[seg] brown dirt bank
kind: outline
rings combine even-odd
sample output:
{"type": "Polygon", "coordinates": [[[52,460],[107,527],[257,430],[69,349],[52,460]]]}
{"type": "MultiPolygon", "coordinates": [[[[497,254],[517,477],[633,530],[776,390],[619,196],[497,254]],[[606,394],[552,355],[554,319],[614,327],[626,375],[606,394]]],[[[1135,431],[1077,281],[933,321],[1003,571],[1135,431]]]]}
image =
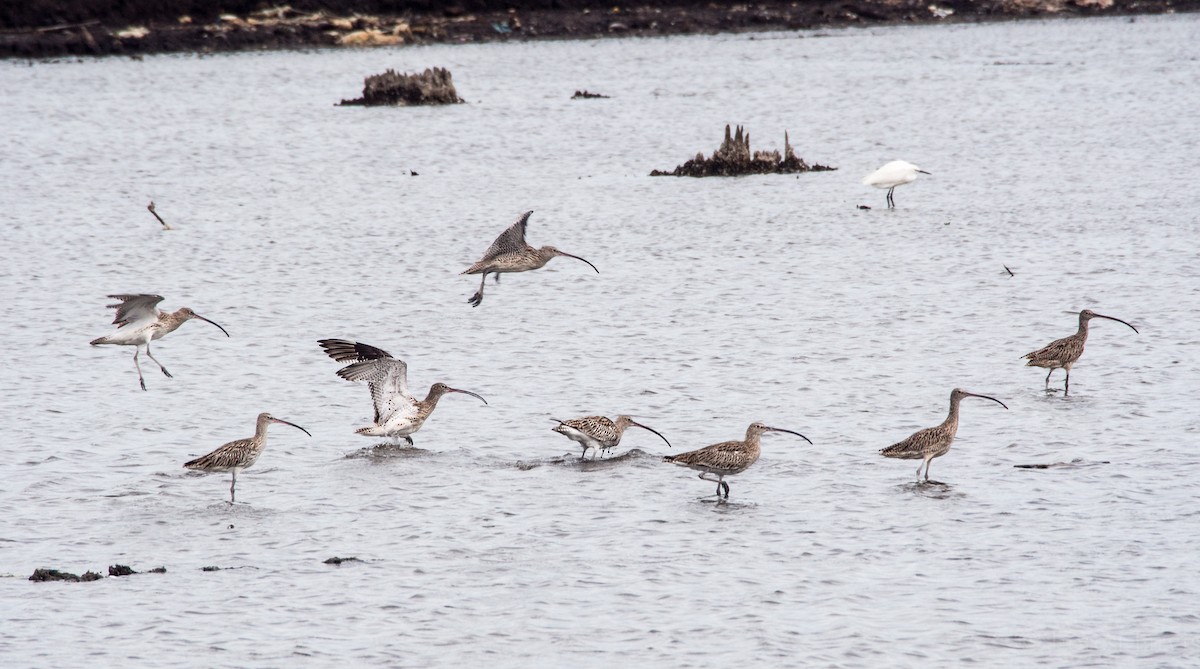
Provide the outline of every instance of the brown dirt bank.
{"type": "Polygon", "coordinates": [[[1200,11],[1200,0],[767,0],[746,3],[665,1],[624,4],[614,0],[512,0],[504,3],[488,0],[295,0],[289,5],[275,5],[253,0],[225,0],[219,6],[206,0],[31,0],[0,4],[0,58],[39,58],[72,55],[132,55],[166,52],[210,52],[291,48],[340,47],[618,36],[785,30],[897,23],[964,22],[1027,17],[1124,15],[1200,11]]]}

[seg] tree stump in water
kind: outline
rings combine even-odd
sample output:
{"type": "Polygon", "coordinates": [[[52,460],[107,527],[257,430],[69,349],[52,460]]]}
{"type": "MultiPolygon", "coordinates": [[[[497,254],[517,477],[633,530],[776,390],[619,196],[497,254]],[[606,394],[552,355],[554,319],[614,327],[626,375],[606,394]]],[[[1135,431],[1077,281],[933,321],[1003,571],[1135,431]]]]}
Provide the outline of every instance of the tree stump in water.
{"type": "Polygon", "coordinates": [[[742,126],[737,126],[736,132],[731,135],[731,129],[727,124],[723,143],[710,158],[705,158],[702,152],[670,172],[657,170],[651,171],[650,176],[686,176],[697,177],[720,176],[738,176],[752,174],[783,174],[816,171],[829,171],[837,168],[817,164],[809,165],[795,154],[786,131],[784,153],[782,157],[778,151],[758,151],[751,153],[749,133],[744,133],[742,126]]]}
{"type": "Polygon", "coordinates": [[[457,95],[450,71],[444,68],[435,67],[420,73],[398,73],[391,69],[383,73],[367,77],[364,81],[363,97],[352,100],[342,100],[339,105],[376,106],[381,105],[404,106],[423,105],[456,104],[466,102],[457,95]]]}

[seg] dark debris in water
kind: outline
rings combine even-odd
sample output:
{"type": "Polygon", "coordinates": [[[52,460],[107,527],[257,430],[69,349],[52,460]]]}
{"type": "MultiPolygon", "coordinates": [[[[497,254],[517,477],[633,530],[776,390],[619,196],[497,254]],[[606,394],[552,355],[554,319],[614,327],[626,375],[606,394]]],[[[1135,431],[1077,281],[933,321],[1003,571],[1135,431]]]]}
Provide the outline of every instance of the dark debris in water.
{"type": "Polygon", "coordinates": [[[1069,462],[1022,464],[1014,465],[1014,468],[1031,469],[1070,468],[1078,468],[1110,464],[1110,461],[1097,461],[1089,462],[1077,457],[1069,462]]]}
{"type": "Polygon", "coordinates": [[[325,564],[340,565],[346,562],[362,562],[364,561],[356,557],[335,557],[337,556],[326,559],[323,563],[325,564]]]}
{"type": "Polygon", "coordinates": [[[40,568],[35,570],[29,578],[30,581],[39,582],[59,581],[76,582],[88,582],[103,579],[102,575],[98,573],[90,571],[85,572],[82,576],[54,569],[46,569],[40,568]]]}
{"type": "Polygon", "coordinates": [[[607,99],[611,97],[603,94],[589,92],[586,90],[576,90],[571,99],[607,99]]]}
{"type": "Polygon", "coordinates": [[[404,106],[457,104],[466,102],[458,96],[452,80],[452,74],[446,68],[434,67],[415,73],[398,73],[390,68],[382,74],[368,76],[364,81],[363,97],[351,100],[342,100],[339,104],[343,106],[404,106]]]}
{"type": "Polygon", "coordinates": [[[784,152],[782,157],[778,151],[756,151],[752,153],[750,149],[750,136],[740,125],[732,136],[730,126],[726,124],[724,140],[718,149],[708,159],[701,153],[671,171],[652,170],[650,176],[728,177],[755,174],[786,174],[816,171],[831,171],[837,168],[818,164],[810,165],[795,155],[786,130],[784,152]]]}
{"type": "Polygon", "coordinates": [[[118,577],[132,575],[138,573],[129,566],[117,564],[108,566],[108,575],[114,577],[118,577]]]}

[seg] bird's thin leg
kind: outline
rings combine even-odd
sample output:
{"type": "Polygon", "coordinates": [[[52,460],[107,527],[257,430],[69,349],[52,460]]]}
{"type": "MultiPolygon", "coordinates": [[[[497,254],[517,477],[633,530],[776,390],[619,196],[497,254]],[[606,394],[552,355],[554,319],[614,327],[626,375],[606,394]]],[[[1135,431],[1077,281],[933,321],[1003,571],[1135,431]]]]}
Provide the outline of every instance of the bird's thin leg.
{"type": "Polygon", "coordinates": [[[1064,385],[1064,396],[1067,396],[1069,393],[1069,382],[1070,370],[1066,368],[1066,377],[1064,385]]]}
{"type": "Polygon", "coordinates": [[[235,497],[236,475],[236,469],[232,473],[232,477],[230,490],[231,496],[230,503],[233,504],[235,503],[235,497]]]}
{"type": "Polygon", "coordinates": [[[139,361],[138,359],[141,348],[141,345],[135,347],[134,361],[138,376],[140,385],[142,390],[145,391],[147,390],[142,373],[141,373],[139,361]]]}
{"type": "Polygon", "coordinates": [[[494,284],[498,284],[500,280],[500,273],[496,272],[495,274],[494,272],[494,284]]]}
{"type": "Polygon", "coordinates": [[[932,458],[928,458],[924,461],[925,475],[925,482],[928,483],[930,482],[929,475],[929,470],[932,458]]]}
{"type": "Polygon", "coordinates": [[[894,200],[893,198],[894,186],[889,189],[887,195],[888,208],[895,208],[894,200]]]}
{"type": "Polygon", "coordinates": [[[406,435],[404,438],[407,442],[410,447],[414,447],[414,442],[412,438],[411,437],[406,435]]]}
{"type": "Polygon", "coordinates": [[[581,461],[585,459],[588,448],[588,446],[587,445],[583,445],[583,449],[580,458],[581,461]]]}
{"type": "Polygon", "coordinates": [[[1048,387],[1049,381],[1054,370],[1052,367],[1049,371],[1045,380],[1045,387],[1048,391],[1048,387]]]}
{"type": "Polygon", "coordinates": [[[159,365],[162,372],[169,378],[173,378],[173,375],[155,358],[153,356],[150,349],[150,344],[148,341],[146,344],[146,350],[147,354],[155,363],[159,365]]]}
{"type": "Polygon", "coordinates": [[[483,271],[481,278],[481,283],[479,288],[468,301],[474,308],[480,305],[482,301],[484,292],[484,288],[486,281],[487,271],[483,271]]]}
{"type": "Polygon", "coordinates": [[[729,494],[729,487],[728,483],[723,481],[723,476],[718,482],[718,495],[720,495],[721,488],[724,488],[724,497],[728,500],[729,494]]]}

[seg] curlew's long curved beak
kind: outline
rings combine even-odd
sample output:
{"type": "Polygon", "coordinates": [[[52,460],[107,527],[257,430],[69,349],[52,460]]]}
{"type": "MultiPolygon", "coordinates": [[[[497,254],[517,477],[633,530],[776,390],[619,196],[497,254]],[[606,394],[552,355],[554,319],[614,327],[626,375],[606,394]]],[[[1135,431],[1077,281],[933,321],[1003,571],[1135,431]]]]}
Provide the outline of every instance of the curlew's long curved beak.
{"type": "Polygon", "coordinates": [[[797,432],[790,430],[780,428],[768,427],[767,426],[766,430],[771,431],[783,432],[792,434],[798,436],[802,438],[809,443],[813,444],[810,439],[803,435],[797,432]]]}
{"type": "Polygon", "coordinates": [[[931,173],[927,171],[918,169],[917,172],[929,175],[931,175],[931,173]]]}
{"type": "Polygon", "coordinates": [[[962,391],[965,396],[969,396],[992,400],[1002,406],[1007,410],[1009,409],[1004,403],[997,399],[993,397],[962,391]]]}
{"type": "Polygon", "coordinates": [[[230,337],[229,333],[219,324],[211,320],[193,313],[193,317],[202,320],[211,324],[219,328],[228,337],[230,337]]]}
{"type": "Polygon", "coordinates": [[[304,428],[291,422],[280,419],[275,418],[271,418],[271,422],[285,424],[294,427],[303,431],[311,437],[312,436],[310,432],[304,428]]]}
{"type": "Polygon", "coordinates": [[[567,253],[558,250],[558,255],[564,256],[576,259],[584,262],[590,266],[598,273],[599,273],[598,269],[591,263],[584,258],[567,253]]]}
{"type": "Polygon", "coordinates": [[[452,388],[447,388],[447,392],[453,392],[471,395],[481,400],[485,405],[489,403],[481,396],[473,392],[465,390],[452,388]]]}
{"type": "Polygon", "coordinates": [[[1098,314],[1094,314],[1094,317],[1106,319],[1115,321],[1126,325],[1135,331],[1135,333],[1140,333],[1135,327],[1128,323],[1120,319],[1114,317],[1098,314]]]}
{"type": "Polygon", "coordinates": [[[669,447],[674,448],[667,439],[662,434],[655,430],[637,422],[630,420],[629,423],[630,425],[639,427],[652,432],[659,436],[669,447]]]}

